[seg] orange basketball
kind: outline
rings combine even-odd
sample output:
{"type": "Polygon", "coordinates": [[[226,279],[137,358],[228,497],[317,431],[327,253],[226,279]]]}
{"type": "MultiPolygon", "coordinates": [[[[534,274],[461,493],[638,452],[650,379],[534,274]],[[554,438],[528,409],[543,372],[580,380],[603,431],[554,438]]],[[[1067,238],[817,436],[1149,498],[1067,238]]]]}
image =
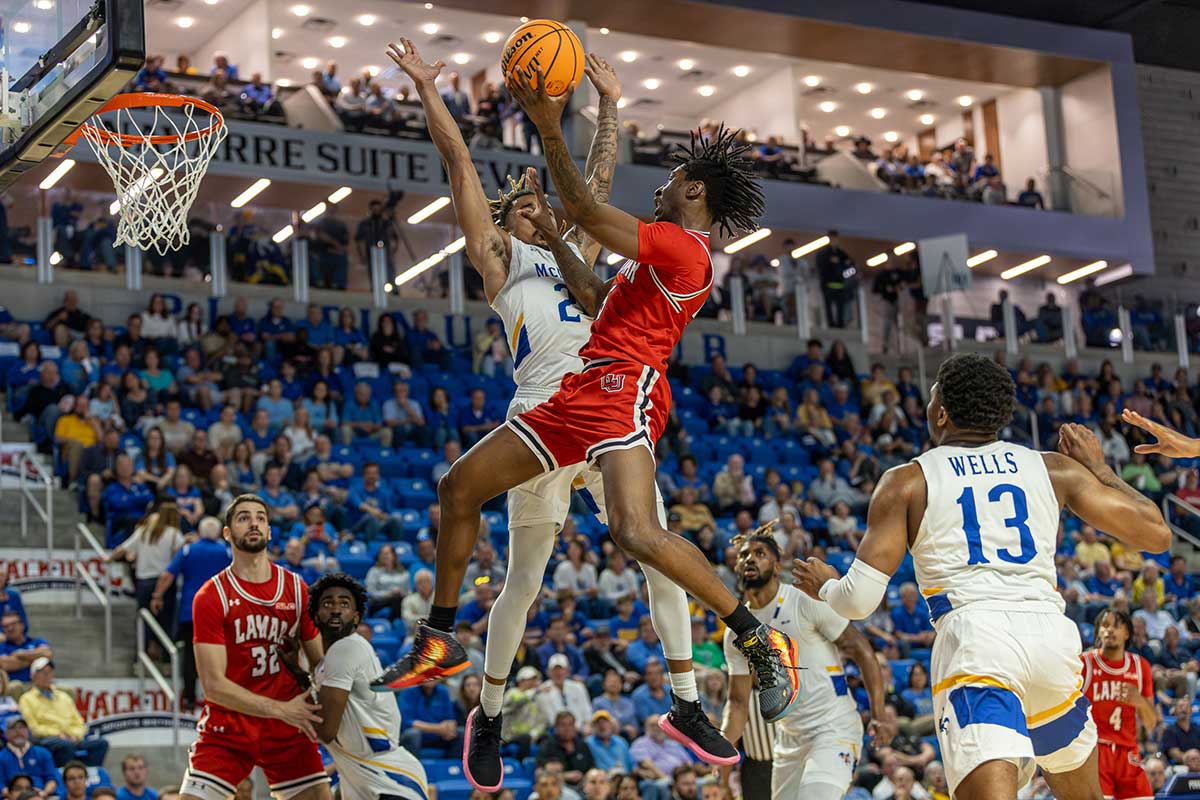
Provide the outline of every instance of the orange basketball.
{"type": "Polygon", "coordinates": [[[561,23],[552,20],[538,19],[524,23],[514,30],[506,42],[502,53],[501,68],[506,81],[511,83],[511,75],[524,74],[532,85],[536,85],[535,69],[540,68],[546,82],[546,92],[552,96],[559,96],[573,89],[580,81],[584,72],[584,51],[581,43],[575,34],[561,23]]]}

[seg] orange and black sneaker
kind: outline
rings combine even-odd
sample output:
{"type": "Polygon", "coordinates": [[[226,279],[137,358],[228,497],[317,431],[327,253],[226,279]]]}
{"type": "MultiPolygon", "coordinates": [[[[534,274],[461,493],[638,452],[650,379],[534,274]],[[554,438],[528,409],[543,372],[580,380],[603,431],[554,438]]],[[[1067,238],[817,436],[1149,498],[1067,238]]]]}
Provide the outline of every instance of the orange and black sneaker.
{"type": "Polygon", "coordinates": [[[783,717],[801,701],[802,689],[799,671],[802,667],[798,664],[798,649],[795,641],[785,634],[762,623],[755,629],[737,638],[734,643],[746,658],[756,680],[760,713],[764,721],[773,722],[783,717]]]}
{"type": "Polygon", "coordinates": [[[454,675],[468,668],[470,664],[467,654],[462,646],[451,633],[434,629],[423,622],[419,623],[410,652],[394,663],[372,682],[370,688],[375,692],[397,691],[429,681],[454,675]]]}

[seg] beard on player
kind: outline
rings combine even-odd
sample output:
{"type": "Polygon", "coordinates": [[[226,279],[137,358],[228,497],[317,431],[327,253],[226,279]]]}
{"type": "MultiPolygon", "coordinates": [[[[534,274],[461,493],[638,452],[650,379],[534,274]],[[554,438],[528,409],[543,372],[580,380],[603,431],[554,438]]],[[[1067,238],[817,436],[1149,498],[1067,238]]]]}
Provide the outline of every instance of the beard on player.
{"type": "Polygon", "coordinates": [[[267,547],[269,542],[269,535],[260,530],[257,525],[252,523],[244,532],[231,531],[230,539],[233,547],[241,552],[250,553],[256,553],[264,551],[267,547]]]}
{"type": "Polygon", "coordinates": [[[357,629],[358,621],[355,614],[347,617],[337,610],[327,612],[323,608],[315,624],[325,640],[331,643],[350,635],[357,629]]]}
{"type": "Polygon", "coordinates": [[[737,575],[739,586],[742,590],[755,590],[763,587],[769,584],[773,577],[773,570],[763,571],[753,561],[744,563],[739,569],[737,575]]]}

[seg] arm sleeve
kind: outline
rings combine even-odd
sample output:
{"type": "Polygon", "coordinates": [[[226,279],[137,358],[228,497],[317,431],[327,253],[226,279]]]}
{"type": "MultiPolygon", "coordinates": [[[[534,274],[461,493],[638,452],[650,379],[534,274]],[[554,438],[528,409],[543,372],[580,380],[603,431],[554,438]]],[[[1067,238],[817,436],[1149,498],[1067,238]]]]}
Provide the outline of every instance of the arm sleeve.
{"type": "Polygon", "coordinates": [[[812,601],[807,595],[796,598],[798,607],[797,612],[809,619],[819,633],[830,642],[836,641],[842,634],[849,624],[849,620],[839,614],[831,608],[829,604],[812,601]]]}
{"type": "Polygon", "coordinates": [[[848,571],[843,577],[837,580],[830,579],[820,589],[819,596],[829,604],[833,611],[848,619],[864,619],[877,609],[884,596],[888,582],[888,576],[859,559],[855,559],[848,571]]]}
{"type": "Polygon", "coordinates": [[[193,601],[194,644],[204,643],[209,644],[225,645],[226,641],[224,627],[224,613],[218,596],[210,581],[198,591],[193,601]]]}
{"type": "Polygon", "coordinates": [[[342,639],[334,643],[325,654],[323,661],[321,685],[344,690],[350,691],[355,677],[355,660],[351,651],[353,643],[347,639],[342,639]]]}
{"type": "Polygon", "coordinates": [[[734,676],[749,675],[749,668],[744,656],[741,652],[734,644],[734,636],[732,630],[727,628],[724,635],[723,649],[730,676],[734,676]]]}
{"type": "Polygon", "coordinates": [[[667,222],[644,223],[639,221],[638,230],[638,262],[649,264],[664,275],[687,272],[693,270],[708,270],[710,263],[710,255],[706,238],[700,234],[694,234],[673,223],[667,222]]]}

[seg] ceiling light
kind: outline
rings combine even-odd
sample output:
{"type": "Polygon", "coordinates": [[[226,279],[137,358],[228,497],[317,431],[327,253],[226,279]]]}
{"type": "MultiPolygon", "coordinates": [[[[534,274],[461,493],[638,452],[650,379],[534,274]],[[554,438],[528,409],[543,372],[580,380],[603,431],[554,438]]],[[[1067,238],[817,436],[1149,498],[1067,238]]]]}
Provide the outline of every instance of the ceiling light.
{"type": "Polygon", "coordinates": [[[280,87],[292,87],[292,80],[285,78],[280,78],[275,81],[275,84],[280,87]]]}
{"type": "Polygon", "coordinates": [[[288,239],[294,232],[293,225],[288,224],[273,235],[272,239],[276,244],[280,244],[288,239]]]}
{"type": "Polygon", "coordinates": [[[751,73],[752,69],[747,65],[738,65],[733,67],[731,71],[737,77],[741,78],[746,77],[751,73]]]}
{"type": "Polygon", "coordinates": [[[703,85],[698,87],[697,91],[701,96],[708,97],[712,96],[716,90],[714,86],[708,85],[703,85]]]}
{"type": "Polygon", "coordinates": [[[1107,261],[1099,260],[1062,275],[1057,278],[1057,283],[1061,285],[1067,284],[1079,279],[1096,273],[1106,269],[1108,265],[1107,261]]]}
{"type": "Polygon", "coordinates": [[[829,244],[831,239],[826,235],[805,244],[791,251],[791,257],[798,258],[813,252],[829,244]]]}
{"type": "Polygon", "coordinates": [[[606,263],[611,266],[621,262],[624,258],[623,256],[617,253],[613,252],[608,255],[606,259],[606,263]]]}
{"type": "Polygon", "coordinates": [[[651,90],[656,90],[660,85],[659,79],[655,78],[649,78],[643,81],[643,85],[646,89],[651,90]]]}
{"type": "Polygon", "coordinates": [[[759,229],[726,245],[722,250],[727,254],[733,254],[751,245],[768,238],[772,232],[770,228],[759,228],[759,229]]]}
{"type": "Polygon", "coordinates": [[[277,28],[272,28],[271,35],[273,40],[277,40],[281,38],[283,34],[282,28],[275,27],[277,28]]]}
{"type": "Polygon", "coordinates": [[[677,63],[678,68],[685,71],[693,69],[695,65],[695,61],[689,58],[680,59],[677,63]]]}
{"type": "Polygon", "coordinates": [[[204,4],[211,6],[218,4],[221,0],[204,0],[204,4]]]}
{"type": "Polygon", "coordinates": [[[312,222],[315,219],[322,215],[327,210],[327,206],[326,202],[322,201],[305,211],[301,216],[301,219],[306,223],[312,222]]]}
{"type": "MultiPolygon", "coordinates": [[[[185,29],[191,28],[194,25],[195,21],[192,17],[183,16],[175,19],[175,24],[179,27],[185,29]]],[[[23,32],[18,29],[23,23],[18,23],[14,25],[14,31],[23,32]]],[[[27,31],[28,31],[28,24],[24,23],[27,31]]]]}
{"type": "Polygon", "coordinates": [[[886,263],[889,257],[886,252],[882,252],[866,260],[866,265],[869,267],[876,267],[886,263]]]}
{"type": "Polygon", "coordinates": [[[610,33],[610,29],[606,27],[600,27],[599,32],[603,35],[607,35],[610,33]]]}
{"type": "Polygon", "coordinates": [[[366,65],[363,69],[370,77],[374,77],[378,76],[380,72],[380,68],[376,65],[366,65]]]}
{"type": "Polygon", "coordinates": [[[809,75],[804,78],[803,81],[805,85],[811,88],[815,88],[821,84],[821,77],[813,75],[809,75]]]}
{"type": "Polygon", "coordinates": [[[993,249],[989,249],[967,259],[966,263],[969,268],[973,268],[979,265],[996,258],[999,253],[993,249]]]}
{"type": "Polygon", "coordinates": [[[306,5],[294,5],[290,10],[293,15],[300,17],[307,17],[311,12],[311,7],[306,5]]]}
{"type": "Polygon", "coordinates": [[[329,195],[327,199],[330,203],[334,204],[338,203],[353,192],[352,188],[348,186],[342,186],[329,195]]]}
{"type": "Polygon", "coordinates": [[[916,244],[910,241],[900,244],[893,248],[893,252],[896,256],[900,256],[910,252],[916,249],[916,244]]]}
{"type": "Polygon", "coordinates": [[[463,52],[460,52],[453,54],[452,59],[455,64],[462,65],[469,63],[472,57],[469,53],[463,52]]]}
{"type": "Polygon", "coordinates": [[[957,98],[956,102],[962,107],[968,107],[972,105],[974,101],[972,97],[968,95],[964,95],[957,98]]]}
{"type": "Polygon", "coordinates": [[[39,184],[39,188],[43,190],[49,190],[76,165],[76,161],[72,159],[65,159],[39,184]]]}
{"type": "Polygon", "coordinates": [[[372,26],[377,22],[378,18],[375,14],[361,14],[355,19],[361,26],[372,26]]]}
{"type": "Polygon", "coordinates": [[[431,3],[425,3],[423,7],[427,10],[432,10],[435,6],[431,3]]]}
{"type": "Polygon", "coordinates": [[[851,132],[851,127],[844,125],[840,125],[834,128],[835,134],[840,137],[845,137],[849,136],[851,132]]]}
{"type": "Polygon", "coordinates": [[[333,36],[328,39],[327,42],[331,47],[338,49],[343,48],[347,43],[347,39],[342,36],[333,36]]]}
{"type": "Polygon", "coordinates": [[[465,247],[465,236],[461,236],[452,242],[443,249],[446,254],[454,254],[461,250],[465,247]]]}
{"type": "Polygon", "coordinates": [[[392,283],[388,282],[389,283],[386,283],[384,288],[386,293],[392,293],[394,288],[392,283]]]}
{"type": "Polygon", "coordinates": [[[1100,287],[1123,279],[1132,276],[1134,272],[1132,265],[1128,263],[1104,272],[1104,274],[1096,278],[1094,282],[1096,287],[1100,287]]]}
{"type": "Polygon", "coordinates": [[[488,43],[494,44],[499,42],[503,37],[502,33],[495,31],[488,31],[483,34],[482,38],[488,43]]]}
{"type": "Polygon", "coordinates": [[[897,142],[900,138],[898,133],[895,131],[888,131],[883,134],[884,140],[890,143],[897,142]]]}
{"type": "Polygon", "coordinates": [[[54,251],[49,258],[49,262],[51,266],[59,264],[62,260],[62,256],[60,252],[54,251]]]}
{"type": "Polygon", "coordinates": [[[304,69],[313,70],[319,66],[320,62],[317,58],[311,57],[307,57],[301,60],[301,64],[304,69]]]}
{"type": "Polygon", "coordinates": [[[626,63],[634,63],[640,55],[635,51],[627,50],[619,52],[618,56],[620,60],[626,63]]]}
{"type": "Polygon", "coordinates": [[[870,109],[869,114],[873,119],[879,120],[885,118],[887,115],[887,110],[881,107],[878,107],[870,109]]]}
{"type": "Polygon", "coordinates": [[[519,19],[521,23],[526,23],[530,20],[528,16],[521,16],[519,19]]]}
{"type": "Polygon", "coordinates": [[[910,101],[917,102],[921,101],[925,95],[923,91],[918,89],[914,89],[906,92],[906,96],[910,101]]]}
{"type": "Polygon", "coordinates": [[[919,117],[919,121],[924,125],[933,125],[936,120],[935,116],[931,114],[923,114],[919,117]]]}
{"type": "Polygon", "coordinates": [[[39,10],[51,10],[54,6],[53,0],[35,0],[34,7],[39,10]]]}
{"type": "Polygon", "coordinates": [[[457,252],[465,246],[465,237],[460,237],[442,249],[418,263],[404,272],[396,276],[393,284],[396,289],[408,281],[416,277],[442,261],[449,255],[457,252]]]}
{"type": "Polygon", "coordinates": [[[421,30],[428,35],[433,35],[437,34],[441,27],[436,23],[426,23],[421,26],[421,30]]]}
{"type": "Polygon", "coordinates": [[[622,109],[626,106],[628,102],[626,98],[622,97],[617,101],[617,105],[618,109],[622,109]]]}
{"type": "Polygon", "coordinates": [[[836,110],[837,104],[831,101],[825,101],[819,104],[819,109],[823,112],[827,113],[831,113],[836,110]]]}
{"type": "Polygon", "coordinates": [[[158,180],[164,173],[164,169],[160,167],[154,167],[148,176],[143,177],[126,191],[122,198],[114,199],[109,206],[109,215],[116,215],[121,207],[122,199],[126,202],[132,202],[142,195],[147,188],[158,180]]]}
{"type": "Polygon", "coordinates": [[[231,201],[230,206],[236,209],[242,207],[272,184],[269,178],[260,178],[252,184],[231,201]]]}
{"type": "Polygon", "coordinates": [[[1004,271],[999,275],[1003,280],[1009,280],[1015,277],[1022,275],[1047,264],[1052,260],[1050,256],[1044,254],[1004,271]]]}
{"type": "Polygon", "coordinates": [[[774,258],[770,260],[770,266],[777,268],[780,266],[781,262],[779,258],[774,258]]]}
{"type": "Polygon", "coordinates": [[[420,223],[451,203],[449,196],[442,196],[433,201],[407,218],[407,223],[413,225],[420,223]]]}
{"type": "Polygon", "coordinates": [[[874,86],[868,82],[862,82],[855,85],[854,90],[860,94],[866,95],[872,93],[874,86]]]}

